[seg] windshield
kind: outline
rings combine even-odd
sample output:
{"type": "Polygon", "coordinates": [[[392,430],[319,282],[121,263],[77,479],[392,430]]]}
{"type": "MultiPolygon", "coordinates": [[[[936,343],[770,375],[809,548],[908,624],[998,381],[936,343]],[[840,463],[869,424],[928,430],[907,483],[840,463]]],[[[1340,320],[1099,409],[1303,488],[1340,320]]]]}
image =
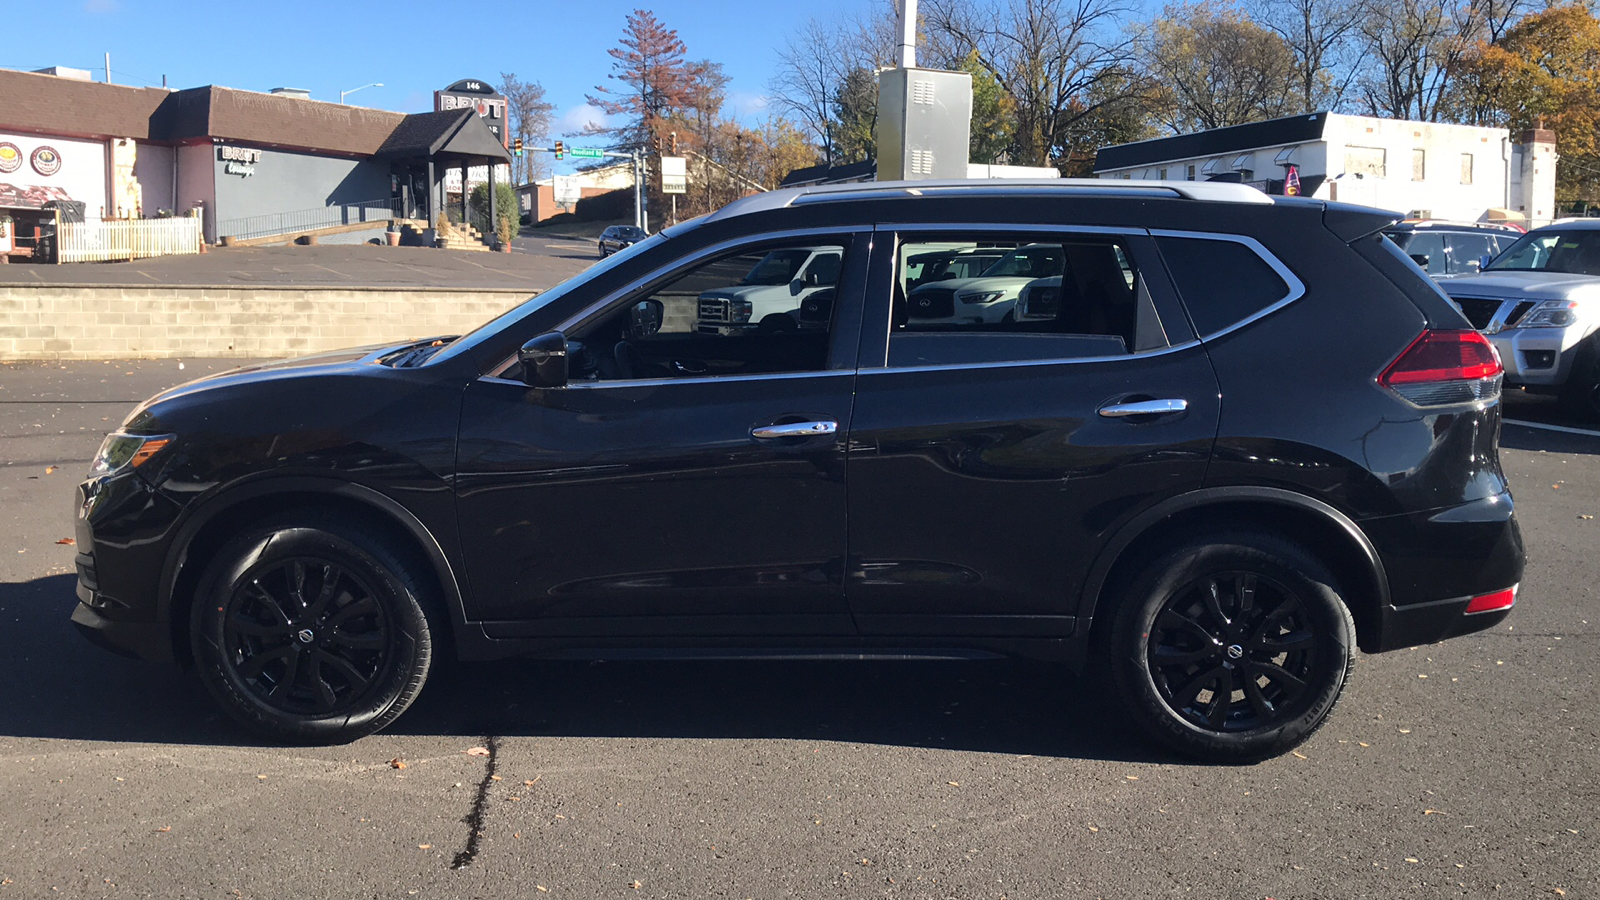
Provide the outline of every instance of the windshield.
{"type": "Polygon", "coordinates": [[[639,239],[646,236],[642,229],[632,226],[623,226],[617,228],[615,232],[616,236],[624,238],[635,239],[639,239]]]}
{"type": "Polygon", "coordinates": [[[1527,233],[1495,260],[1485,271],[1546,271],[1600,276],[1600,230],[1576,230],[1572,231],[1543,231],[1527,233]]]}
{"type": "Polygon", "coordinates": [[[740,283],[742,285],[778,285],[787,284],[793,280],[799,268],[811,254],[810,250],[797,249],[793,250],[776,250],[769,253],[755,265],[740,283]]]}
{"type": "MultiPolygon", "coordinates": [[[[607,256],[580,273],[534,296],[481,325],[447,346],[428,360],[429,364],[449,359],[466,352],[484,336],[493,334],[589,282],[595,278],[623,264],[640,254],[649,252],[667,239],[668,231],[662,231],[607,256]]],[[[678,234],[683,225],[670,230],[678,234]]]]}
{"type": "Polygon", "coordinates": [[[1383,234],[1396,244],[1400,249],[1405,249],[1407,245],[1415,235],[1415,232],[1409,231],[1385,231],[1383,234]]]}
{"type": "Polygon", "coordinates": [[[1003,276],[1029,278],[1037,278],[1061,275],[1063,271],[1063,258],[1060,246],[1048,245],[1033,245],[1012,250],[983,272],[983,277],[1003,276]]]}

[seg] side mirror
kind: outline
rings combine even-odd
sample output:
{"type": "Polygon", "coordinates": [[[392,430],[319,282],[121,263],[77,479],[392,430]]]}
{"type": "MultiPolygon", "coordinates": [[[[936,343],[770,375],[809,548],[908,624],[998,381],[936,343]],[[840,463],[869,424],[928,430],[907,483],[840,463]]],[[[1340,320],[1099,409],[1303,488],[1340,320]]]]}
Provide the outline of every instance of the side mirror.
{"type": "Polygon", "coordinates": [[[1420,267],[1426,271],[1429,265],[1430,259],[1429,255],[1419,254],[1409,254],[1410,258],[1420,267]]]}
{"type": "Polygon", "coordinates": [[[561,332],[550,332],[538,336],[525,343],[519,351],[518,356],[523,368],[523,379],[529,386],[543,388],[557,388],[566,386],[568,382],[568,350],[566,337],[561,332]]]}
{"type": "Polygon", "coordinates": [[[1481,270],[1488,267],[1495,257],[1494,254],[1483,254],[1478,260],[1478,269],[1481,270]]]}
{"type": "Polygon", "coordinates": [[[791,295],[798,295],[803,291],[806,285],[802,279],[798,278],[792,280],[789,286],[791,295]]]}
{"type": "Polygon", "coordinates": [[[645,338],[653,336],[661,331],[664,317],[664,304],[658,300],[650,299],[641,301],[630,310],[629,319],[629,335],[634,338],[645,338]]]}

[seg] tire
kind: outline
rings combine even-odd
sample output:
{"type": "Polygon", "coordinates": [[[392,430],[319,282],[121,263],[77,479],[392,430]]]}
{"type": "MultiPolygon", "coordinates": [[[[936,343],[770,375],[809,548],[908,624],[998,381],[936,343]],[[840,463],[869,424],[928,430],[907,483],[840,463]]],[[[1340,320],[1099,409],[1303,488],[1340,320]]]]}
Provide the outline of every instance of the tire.
{"type": "Polygon", "coordinates": [[[433,602],[423,580],[379,537],[360,523],[334,517],[306,515],[267,522],[233,539],[218,554],[202,576],[191,616],[191,642],[200,680],[229,716],[262,736],[290,743],[326,744],[347,742],[380,730],[399,717],[421,691],[433,660],[433,633],[423,607],[433,602]]]}
{"type": "Polygon", "coordinates": [[[1336,581],[1323,563],[1300,545],[1270,533],[1241,529],[1189,540],[1167,548],[1128,582],[1113,620],[1109,661],[1118,701],[1145,731],[1173,750],[1211,762],[1247,763],[1282,754],[1303,742],[1327,719],[1345,688],[1354,664],[1355,627],[1336,581]]]}
{"type": "Polygon", "coordinates": [[[762,318],[758,324],[759,333],[768,334],[788,333],[798,330],[798,321],[787,313],[772,313],[762,318]]]}
{"type": "Polygon", "coordinates": [[[1600,337],[1591,337],[1579,350],[1567,381],[1560,390],[1560,402],[1570,414],[1591,421],[1600,420],[1600,337]]]}

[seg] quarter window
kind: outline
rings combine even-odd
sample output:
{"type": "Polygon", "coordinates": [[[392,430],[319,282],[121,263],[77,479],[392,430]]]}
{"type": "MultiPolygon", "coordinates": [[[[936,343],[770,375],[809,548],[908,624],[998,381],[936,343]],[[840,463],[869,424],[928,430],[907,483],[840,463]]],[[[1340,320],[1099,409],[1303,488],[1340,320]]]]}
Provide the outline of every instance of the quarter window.
{"type": "Polygon", "coordinates": [[[1290,297],[1289,284],[1251,246],[1223,238],[1158,237],[1158,247],[1198,333],[1203,336],[1216,333],[1290,297]]]}

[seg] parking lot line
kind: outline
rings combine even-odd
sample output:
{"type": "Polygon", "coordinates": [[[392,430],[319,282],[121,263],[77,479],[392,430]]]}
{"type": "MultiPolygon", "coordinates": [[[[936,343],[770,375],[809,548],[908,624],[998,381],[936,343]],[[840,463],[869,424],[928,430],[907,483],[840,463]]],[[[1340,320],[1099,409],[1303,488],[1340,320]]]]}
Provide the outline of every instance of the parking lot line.
{"type": "Polygon", "coordinates": [[[1585,435],[1595,437],[1600,437],[1600,430],[1584,429],[1573,427],[1532,422],[1523,420],[1505,419],[1504,424],[1565,433],[1585,435]]]}

